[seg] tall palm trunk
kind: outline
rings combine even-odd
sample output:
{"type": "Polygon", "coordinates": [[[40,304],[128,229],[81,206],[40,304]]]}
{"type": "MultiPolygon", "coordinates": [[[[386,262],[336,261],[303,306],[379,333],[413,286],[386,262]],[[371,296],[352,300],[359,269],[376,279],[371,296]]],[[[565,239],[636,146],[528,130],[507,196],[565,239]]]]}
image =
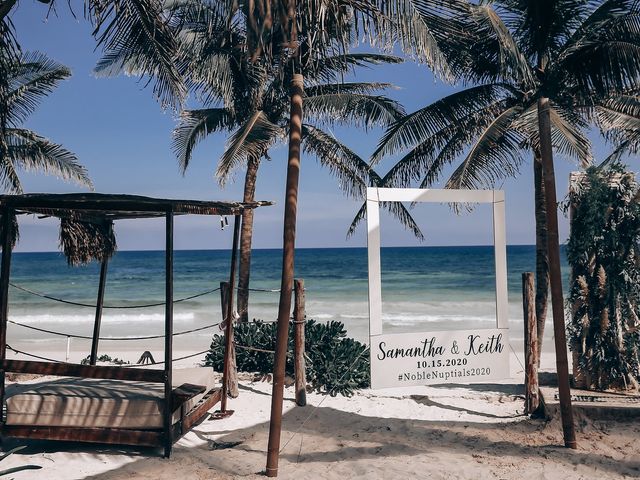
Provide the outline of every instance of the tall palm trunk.
{"type": "Polygon", "coordinates": [[[282,273],[277,325],[276,351],[275,353],[269,436],[267,458],[266,473],[267,477],[277,477],[280,444],[286,357],[288,342],[289,318],[291,314],[291,306],[294,275],[294,267],[297,203],[301,152],[303,89],[303,74],[294,74],[291,85],[289,148],[284,214],[283,250],[282,273]]]}
{"type": "MultiPolygon", "coordinates": [[[[243,211],[242,226],[240,239],[238,288],[237,299],[237,311],[239,315],[239,322],[248,322],[249,285],[250,279],[251,253],[254,209],[247,209],[243,211]]],[[[244,187],[243,202],[253,202],[255,198],[256,179],[258,170],[260,163],[260,159],[252,156],[248,161],[244,187]]]]}
{"type": "Polygon", "coordinates": [[[537,326],[538,349],[537,354],[537,364],[540,365],[540,361],[543,337],[546,319],[549,289],[549,261],[547,251],[547,212],[545,203],[546,199],[541,154],[539,149],[534,149],[534,163],[535,219],[536,241],[536,281],[535,310],[537,326]]]}
{"type": "Polygon", "coordinates": [[[564,315],[564,305],[560,264],[558,217],[551,131],[549,98],[541,97],[538,101],[537,107],[541,155],[546,199],[548,235],[547,240],[553,319],[560,406],[565,446],[571,448],[577,448],[576,443],[569,383],[566,337],[564,315]]]}

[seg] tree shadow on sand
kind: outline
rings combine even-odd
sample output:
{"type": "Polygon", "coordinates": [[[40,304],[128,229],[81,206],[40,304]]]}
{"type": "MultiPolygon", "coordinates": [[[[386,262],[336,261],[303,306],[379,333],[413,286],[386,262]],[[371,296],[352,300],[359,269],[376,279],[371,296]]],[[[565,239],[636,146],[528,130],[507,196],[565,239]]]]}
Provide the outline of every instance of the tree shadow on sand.
{"type": "MultiPolygon", "coordinates": [[[[553,467],[571,471],[581,468],[598,473],[602,478],[623,477],[640,478],[640,462],[637,451],[619,452],[618,458],[603,453],[597,446],[598,431],[583,433],[579,438],[580,450],[569,450],[561,447],[562,437],[559,425],[530,420],[502,423],[436,421],[375,417],[340,411],[333,408],[308,406],[294,409],[284,414],[280,462],[280,476],[286,478],[294,469],[296,478],[321,478],[323,471],[342,469],[349,478],[358,477],[358,470],[353,465],[368,465],[384,459],[391,464],[391,478],[410,467],[407,458],[411,457],[411,469],[403,478],[425,478],[430,471],[432,478],[450,478],[441,472],[426,469],[447,457],[451,462],[450,468],[456,468],[456,458],[461,465],[475,460],[488,474],[492,468],[504,478],[525,478],[520,474],[529,469],[540,474],[540,462],[553,463],[553,467]]],[[[197,437],[204,441],[221,434],[213,443],[232,447],[212,450],[211,442],[176,446],[174,457],[169,461],[154,457],[136,460],[116,470],[86,478],[106,480],[124,479],[140,472],[149,472],[144,478],[165,478],[157,472],[180,471],[187,479],[191,469],[197,468],[211,472],[210,478],[234,478],[256,474],[264,469],[268,434],[268,422],[230,432],[218,423],[207,422],[197,427],[197,437]]],[[[463,471],[454,478],[479,478],[478,471],[463,471]]],[[[630,445],[635,445],[640,426],[636,425],[628,440],[630,445]]],[[[236,411],[236,416],[251,413],[236,411]]]]}

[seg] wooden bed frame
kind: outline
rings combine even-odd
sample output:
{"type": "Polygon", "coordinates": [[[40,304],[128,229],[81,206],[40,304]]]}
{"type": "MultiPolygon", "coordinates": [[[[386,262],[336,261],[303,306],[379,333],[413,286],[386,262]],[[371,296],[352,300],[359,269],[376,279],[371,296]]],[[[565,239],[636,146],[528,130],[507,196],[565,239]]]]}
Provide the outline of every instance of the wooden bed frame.
{"type": "Polygon", "coordinates": [[[226,321],[225,338],[225,356],[222,386],[208,391],[198,403],[185,412],[185,402],[205,391],[205,386],[184,384],[174,389],[172,385],[173,306],[173,225],[174,215],[188,214],[209,215],[233,215],[235,219],[229,281],[229,297],[223,317],[231,320],[241,215],[244,210],[272,204],[268,202],[240,203],[161,199],[128,195],[93,194],[48,194],[0,195],[0,242],[2,249],[0,272],[0,403],[3,413],[0,423],[0,440],[5,437],[33,439],[60,440],[142,446],[163,446],[165,458],[170,456],[173,443],[202,419],[213,406],[220,402],[222,415],[232,412],[226,410],[227,386],[227,375],[230,364],[232,329],[232,321],[226,321]],[[107,259],[102,259],[90,358],[90,365],[6,359],[8,308],[8,293],[15,214],[31,214],[79,219],[91,223],[104,223],[122,219],[158,217],[165,219],[166,231],[164,369],[154,369],[96,365],[107,265],[107,259]],[[164,384],[163,407],[163,428],[154,430],[136,430],[120,428],[97,428],[5,425],[5,372],[153,382],[164,384]],[[180,410],[180,420],[174,424],[172,420],[176,410],[180,410]]]}
{"type": "MultiPolygon", "coordinates": [[[[164,429],[91,428],[77,427],[19,425],[6,425],[4,415],[0,428],[0,436],[5,437],[31,439],[54,440],[156,447],[165,447],[165,457],[170,456],[171,445],[195,425],[202,421],[210,409],[221,401],[222,388],[210,389],[201,400],[187,411],[184,406],[188,400],[206,391],[206,386],[186,384],[173,388],[168,403],[165,397],[162,402],[164,411],[168,411],[172,417],[175,412],[180,410],[179,420],[172,424],[168,432],[164,429]]],[[[88,378],[113,379],[132,381],[143,381],[157,383],[165,383],[164,370],[107,366],[97,366],[14,360],[6,360],[2,362],[3,371],[14,373],[31,373],[88,378]]]]}

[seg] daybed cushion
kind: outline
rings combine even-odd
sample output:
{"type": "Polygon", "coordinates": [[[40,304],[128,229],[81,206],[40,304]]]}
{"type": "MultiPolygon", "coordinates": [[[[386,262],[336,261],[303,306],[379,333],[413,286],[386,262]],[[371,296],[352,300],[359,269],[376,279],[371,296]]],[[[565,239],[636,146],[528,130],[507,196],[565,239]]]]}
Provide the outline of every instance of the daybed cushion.
{"type": "MultiPolygon", "coordinates": [[[[159,383],[67,377],[27,384],[16,384],[8,386],[6,404],[7,410],[6,425],[57,426],[97,428],[154,429],[163,428],[162,401],[164,394],[164,385],[159,383]]],[[[206,389],[205,393],[197,395],[185,403],[184,407],[186,412],[193,406],[210,390],[216,386],[212,368],[173,369],[172,383],[174,388],[186,383],[204,385],[206,389]]],[[[179,408],[173,415],[173,424],[181,417],[179,408]]]]}

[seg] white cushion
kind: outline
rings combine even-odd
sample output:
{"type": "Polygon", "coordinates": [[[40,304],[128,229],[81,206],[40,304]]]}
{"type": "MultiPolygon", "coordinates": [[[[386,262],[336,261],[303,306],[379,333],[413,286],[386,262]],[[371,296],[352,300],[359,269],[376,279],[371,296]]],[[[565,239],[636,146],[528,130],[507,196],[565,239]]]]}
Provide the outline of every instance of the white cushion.
{"type": "MultiPolygon", "coordinates": [[[[159,383],[87,378],[62,377],[54,380],[40,381],[36,383],[8,385],[6,393],[7,425],[58,426],[97,428],[158,429],[163,427],[163,409],[164,385],[159,383]]],[[[172,383],[174,388],[186,383],[204,385],[208,391],[216,386],[212,368],[173,369],[172,383]]],[[[204,393],[195,396],[184,404],[186,412],[203,397],[204,393]]],[[[180,410],[173,413],[173,424],[180,419],[180,410]]]]}

